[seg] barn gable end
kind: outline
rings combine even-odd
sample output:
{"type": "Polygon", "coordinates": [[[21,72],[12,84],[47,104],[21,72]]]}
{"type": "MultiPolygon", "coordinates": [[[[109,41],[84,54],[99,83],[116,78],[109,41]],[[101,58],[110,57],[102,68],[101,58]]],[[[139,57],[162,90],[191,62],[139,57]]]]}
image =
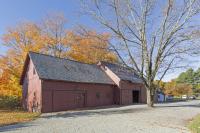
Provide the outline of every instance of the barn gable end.
{"type": "Polygon", "coordinates": [[[27,57],[23,71],[22,76],[20,83],[22,85],[23,107],[27,110],[31,112],[40,112],[41,110],[41,105],[42,107],[41,100],[41,80],[38,75],[37,71],[32,60],[31,60],[29,56],[27,56],[27,57]]]}

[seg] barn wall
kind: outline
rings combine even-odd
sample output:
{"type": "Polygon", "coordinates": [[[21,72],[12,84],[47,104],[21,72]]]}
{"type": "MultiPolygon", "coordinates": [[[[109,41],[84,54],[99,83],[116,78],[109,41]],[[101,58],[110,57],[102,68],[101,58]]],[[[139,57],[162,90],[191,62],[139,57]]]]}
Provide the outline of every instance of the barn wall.
{"type": "MultiPolygon", "coordinates": [[[[42,108],[42,112],[48,112],[57,111],[59,110],[58,107],[54,107],[57,106],[52,104],[56,101],[55,100],[59,101],[68,100],[61,97],[62,98],[57,97],[55,98],[55,92],[57,93],[59,91],[72,91],[81,92],[85,94],[85,98],[84,107],[92,107],[101,106],[110,105],[114,104],[114,86],[112,85],[97,84],[81,83],[66,82],[56,81],[46,80],[42,82],[42,99],[43,103],[42,108]]],[[[69,108],[70,109],[74,108],[73,107],[69,108]]]]}
{"type": "Polygon", "coordinates": [[[125,81],[121,79],[112,71],[106,66],[102,64],[101,63],[100,61],[98,64],[103,71],[109,76],[118,87],[116,88],[114,94],[115,92],[115,103],[118,104],[124,105],[133,104],[133,98],[132,91],[134,90],[138,90],[139,92],[139,103],[146,103],[146,90],[143,84],[139,84],[130,82],[129,81],[125,81]]]}
{"type": "Polygon", "coordinates": [[[120,101],[122,105],[132,104],[132,91],[134,90],[138,90],[139,92],[139,103],[146,103],[146,90],[143,84],[136,84],[131,82],[125,81],[120,81],[120,88],[121,96],[120,94],[121,98],[121,101],[120,101]]]}
{"type": "Polygon", "coordinates": [[[26,72],[22,87],[23,91],[23,105],[24,109],[25,109],[31,112],[40,112],[41,110],[41,80],[40,80],[38,75],[35,69],[32,61],[30,60],[27,68],[27,72],[26,72]],[[34,72],[35,70],[35,74],[34,72]]]}
{"type": "Polygon", "coordinates": [[[114,92],[114,104],[116,104],[120,105],[120,88],[116,86],[115,85],[114,92]]]}

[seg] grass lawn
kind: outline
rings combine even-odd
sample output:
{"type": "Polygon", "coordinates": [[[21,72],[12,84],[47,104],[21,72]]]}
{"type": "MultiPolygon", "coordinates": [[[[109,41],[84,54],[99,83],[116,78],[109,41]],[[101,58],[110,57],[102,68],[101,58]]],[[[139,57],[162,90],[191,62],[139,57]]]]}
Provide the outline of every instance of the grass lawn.
{"type": "Polygon", "coordinates": [[[190,122],[188,126],[193,133],[200,133],[200,115],[197,116],[190,122]]]}
{"type": "Polygon", "coordinates": [[[33,120],[38,117],[39,117],[40,114],[38,113],[31,113],[20,110],[0,110],[0,126],[8,125],[12,124],[16,124],[17,123],[29,121],[33,120]]]}

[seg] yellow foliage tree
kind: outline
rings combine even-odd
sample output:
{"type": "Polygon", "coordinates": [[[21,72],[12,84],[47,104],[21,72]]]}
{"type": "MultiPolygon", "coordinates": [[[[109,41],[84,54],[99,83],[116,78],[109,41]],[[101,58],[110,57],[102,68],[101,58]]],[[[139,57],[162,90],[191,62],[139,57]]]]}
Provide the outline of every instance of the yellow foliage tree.
{"type": "Polygon", "coordinates": [[[176,83],[176,81],[174,80],[171,81],[166,83],[165,84],[162,89],[163,89],[164,93],[170,95],[179,96],[184,95],[188,95],[192,94],[192,86],[188,84],[180,83],[176,83]]]}
{"type": "Polygon", "coordinates": [[[66,27],[65,29],[66,23],[66,19],[63,14],[50,14],[52,15],[47,15],[45,19],[43,21],[41,27],[42,35],[42,39],[45,47],[44,48],[43,53],[44,53],[58,57],[64,57],[68,56],[66,54],[69,48],[69,42],[66,27]]]}
{"type": "Polygon", "coordinates": [[[172,95],[174,95],[174,93],[176,90],[176,81],[174,80],[171,81],[166,83],[163,89],[165,94],[172,95]]]}
{"type": "Polygon", "coordinates": [[[16,27],[8,30],[6,34],[3,35],[3,37],[4,45],[8,47],[8,50],[5,56],[1,56],[0,61],[0,70],[2,71],[2,75],[0,79],[0,90],[1,90],[0,94],[5,96],[14,95],[21,97],[21,88],[19,84],[19,80],[22,70],[23,65],[27,54],[30,51],[34,51],[39,52],[42,47],[42,43],[40,30],[36,24],[30,23],[21,23],[16,27]]]}
{"type": "Polygon", "coordinates": [[[177,96],[186,95],[191,95],[192,93],[192,85],[186,84],[180,83],[182,84],[177,84],[176,87],[176,91],[175,89],[174,95],[179,95],[177,96]]]}
{"type": "Polygon", "coordinates": [[[89,64],[97,63],[98,61],[117,62],[118,60],[117,56],[112,52],[109,49],[108,41],[109,39],[109,35],[107,34],[98,34],[94,31],[88,31],[87,33],[83,34],[79,35],[81,34],[68,33],[70,37],[70,43],[71,43],[69,52],[68,53],[69,57],[70,57],[75,60],[86,63],[91,63],[89,64]]]}

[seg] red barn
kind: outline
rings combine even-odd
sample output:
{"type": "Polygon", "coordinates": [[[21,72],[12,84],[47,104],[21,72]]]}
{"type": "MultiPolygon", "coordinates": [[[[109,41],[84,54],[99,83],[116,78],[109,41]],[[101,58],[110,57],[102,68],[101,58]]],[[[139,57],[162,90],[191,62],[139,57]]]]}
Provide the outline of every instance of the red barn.
{"type": "Polygon", "coordinates": [[[22,85],[23,93],[23,107],[29,111],[38,112],[50,112],[61,111],[86,107],[93,107],[111,105],[115,104],[124,105],[136,103],[146,103],[146,91],[142,82],[140,78],[131,70],[122,66],[105,62],[100,62],[96,65],[87,64],[74,61],[62,58],[59,58],[38,53],[30,52],[27,56],[21,78],[20,83],[22,85]]]}

